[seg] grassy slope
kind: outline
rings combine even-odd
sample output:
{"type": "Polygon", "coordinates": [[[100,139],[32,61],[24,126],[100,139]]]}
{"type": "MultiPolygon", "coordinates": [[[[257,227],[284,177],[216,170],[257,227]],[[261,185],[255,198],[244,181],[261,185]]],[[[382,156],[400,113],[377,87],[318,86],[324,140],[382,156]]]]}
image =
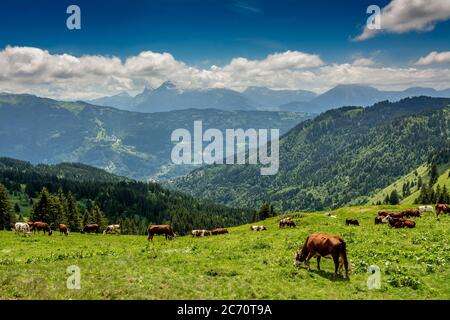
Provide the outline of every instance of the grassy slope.
{"type": "MultiPolygon", "coordinates": [[[[401,203],[406,205],[410,205],[414,204],[414,200],[419,196],[420,192],[417,188],[418,177],[421,176],[424,183],[428,183],[429,179],[429,166],[425,165],[422,165],[415,170],[400,178],[390,185],[378,192],[367,201],[367,204],[373,204],[379,201],[383,202],[386,195],[391,193],[395,188],[401,196],[403,184],[408,181],[412,182],[413,181],[417,183],[411,190],[411,195],[402,200],[401,203]],[[414,171],[417,171],[418,176],[414,175],[414,171]]],[[[445,184],[450,191],[450,180],[448,176],[450,169],[450,164],[445,164],[438,167],[439,172],[441,173],[437,183],[434,186],[435,190],[438,184],[440,184],[442,188],[445,184]]]]}
{"type": "Polygon", "coordinates": [[[400,207],[367,207],[340,208],[335,211],[337,219],[323,216],[323,212],[308,214],[294,213],[298,227],[294,229],[278,229],[278,217],[259,223],[268,226],[268,232],[249,232],[249,225],[231,228],[228,235],[205,238],[179,237],[173,241],[166,241],[161,237],[155,238],[153,242],[148,242],[144,236],[113,236],[73,234],[66,238],[57,234],[53,236],[35,235],[29,238],[17,237],[11,232],[0,232],[0,299],[219,299],[450,299],[449,277],[450,249],[448,241],[450,234],[450,217],[446,216],[437,220],[431,213],[417,220],[417,227],[413,229],[391,229],[385,225],[374,226],[373,218],[379,208],[400,209],[400,207]],[[349,281],[341,279],[334,280],[331,275],[333,269],[332,260],[323,259],[321,272],[317,272],[314,262],[309,273],[303,266],[300,270],[293,267],[293,253],[309,234],[319,231],[342,235],[347,241],[348,254],[352,269],[349,281]],[[66,290],[66,267],[77,264],[81,269],[81,290],[66,290]],[[372,264],[378,265],[382,272],[382,288],[378,290],[368,290],[366,284],[368,276],[365,269],[372,264]],[[345,227],[344,220],[349,217],[358,217],[361,227],[345,227]],[[394,280],[402,281],[405,287],[395,287],[388,282],[394,280]],[[413,289],[415,281],[419,281],[418,288],[413,289]]]}

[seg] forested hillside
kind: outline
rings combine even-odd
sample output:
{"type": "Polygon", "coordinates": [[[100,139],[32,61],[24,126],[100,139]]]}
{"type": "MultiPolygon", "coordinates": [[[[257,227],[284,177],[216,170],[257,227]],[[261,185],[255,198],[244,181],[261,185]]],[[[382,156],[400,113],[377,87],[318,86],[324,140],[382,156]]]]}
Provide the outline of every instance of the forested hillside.
{"type": "Polygon", "coordinates": [[[65,102],[42,98],[30,95],[18,95],[0,94],[0,155],[30,161],[35,164],[42,163],[78,162],[104,169],[112,173],[141,180],[150,179],[162,179],[185,174],[196,167],[188,165],[183,166],[171,164],[171,151],[174,145],[171,141],[171,134],[176,129],[185,128],[193,132],[194,121],[203,121],[204,130],[211,128],[222,130],[229,128],[279,128],[281,133],[285,133],[300,122],[312,116],[304,114],[289,112],[240,111],[225,111],[209,109],[201,110],[192,109],[146,114],[96,106],[81,102],[65,102]]]}
{"type": "MultiPolygon", "coordinates": [[[[38,215],[45,211],[44,219],[51,219],[52,211],[60,210],[59,206],[66,206],[68,202],[60,200],[69,198],[69,192],[77,201],[80,221],[76,223],[79,227],[83,222],[85,212],[96,214],[96,206],[107,218],[106,223],[119,223],[126,224],[126,229],[131,233],[144,233],[148,223],[170,223],[178,233],[182,234],[194,228],[209,228],[236,225],[248,222],[253,215],[253,211],[228,208],[223,205],[217,205],[207,201],[198,201],[192,197],[175,191],[170,191],[155,183],[147,183],[121,178],[92,167],[76,164],[63,164],[55,166],[40,165],[36,166],[21,161],[5,158],[0,158],[0,183],[4,185],[11,196],[26,196],[29,200],[29,204],[33,207],[30,211],[30,217],[38,215]],[[42,202],[49,210],[40,210],[36,204],[42,202]],[[43,193],[45,198],[50,198],[50,200],[41,201],[43,193]],[[53,210],[55,206],[59,208],[53,210]]],[[[70,224],[74,220],[66,217],[64,221],[70,224]]]]}
{"type": "Polygon", "coordinates": [[[301,123],[284,136],[280,142],[280,170],[276,176],[261,176],[258,168],[254,166],[211,166],[197,170],[188,176],[175,180],[174,187],[216,201],[233,205],[255,207],[265,202],[271,202],[278,210],[319,210],[327,208],[334,208],[351,203],[364,203],[372,193],[385,187],[422,164],[432,161],[437,153],[449,146],[450,128],[449,124],[450,116],[449,99],[420,97],[404,99],[396,103],[382,102],[368,108],[354,107],[346,107],[329,111],[312,120],[301,123]]]}

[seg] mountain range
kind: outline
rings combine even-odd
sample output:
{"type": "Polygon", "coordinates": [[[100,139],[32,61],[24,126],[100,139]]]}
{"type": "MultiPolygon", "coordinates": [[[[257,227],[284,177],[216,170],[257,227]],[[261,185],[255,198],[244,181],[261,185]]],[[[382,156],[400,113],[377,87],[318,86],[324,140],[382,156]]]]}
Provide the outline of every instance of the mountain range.
{"type": "MultiPolygon", "coordinates": [[[[442,154],[442,150],[450,150],[450,98],[415,97],[393,102],[383,101],[366,108],[358,107],[344,107],[328,111],[311,120],[300,123],[280,139],[280,170],[275,176],[260,176],[260,167],[253,165],[243,165],[239,166],[223,165],[208,166],[197,169],[187,176],[176,179],[171,183],[173,187],[196,196],[235,206],[246,207],[255,207],[268,202],[274,205],[277,210],[322,210],[328,208],[336,208],[346,204],[359,204],[367,202],[368,197],[423,164],[428,163],[438,154],[442,154]]],[[[448,151],[444,163],[450,162],[448,151]]]]}
{"type": "Polygon", "coordinates": [[[171,142],[171,134],[175,129],[184,128],[193,132],[194,121],[202,121],[204,130],[215,128],[223,131],[228,128],[240,128],[244,129],[255,128],[279,128],[282,135],[300,122],[311,118],[310,115],[288,112],[251,111],[226,111],[214,109],[190,109],[156,113],[143,113],[131,112],[108,107],[95,106],[84,102],[65,102],[28,95],[20,95],[0,94],[0,155],[39,163],[79,162],[98,167],[119,175],[139,179],[164,179],[188,173],[195,167],[190,165],[173,165],[171,161],[171,151],[175,144],[171,142]]]}
{"type": "Polygon", "coordinates": [[[146,88],[143,92],[134,97],[125,92],[114,96],[96,99],[87,102],[97,105],[114,107],[125,110],[149,113],[178,110],[192,108],[201,109],[210,108],[222,110],[261,110],[318,113],[344,106],[369,106],[377,102],[387,100],[394,102],[409,97],[419,96],[442,97],[450,97],[450,89],[440,91],[430,88],[414,87],[401,91],[384,91],[365,85],[349,84],[339,85],[319,95],[313,92],[304,90],[274,90],[263,87],[250,87],[242,92],[226,89],[213,88],[209,89],[195,89],[183,90],[178,88],[174,83],[168,81],[155,89],[146,88]]]}

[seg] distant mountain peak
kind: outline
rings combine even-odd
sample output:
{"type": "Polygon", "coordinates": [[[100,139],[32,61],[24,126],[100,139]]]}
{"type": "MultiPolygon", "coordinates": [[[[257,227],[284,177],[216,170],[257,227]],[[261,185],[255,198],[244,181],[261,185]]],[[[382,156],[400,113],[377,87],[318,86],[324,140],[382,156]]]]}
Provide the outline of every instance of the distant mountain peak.
{"type": "Polygon", "coordinates": [[[156,90],[168,90],[177,89],[177,87],[175,83],[169,80],[164,82],[163,82],[159,88],[156,90]]]}

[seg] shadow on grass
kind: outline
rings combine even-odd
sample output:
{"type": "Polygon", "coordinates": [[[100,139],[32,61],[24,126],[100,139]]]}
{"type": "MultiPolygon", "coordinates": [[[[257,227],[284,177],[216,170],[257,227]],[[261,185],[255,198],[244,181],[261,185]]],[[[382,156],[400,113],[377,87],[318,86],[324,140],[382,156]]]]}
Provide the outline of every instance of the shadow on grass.
{"type": "Polygon", "coordinates": [[[345,277],[342,275],[335,276],[334,273],[335,272],[329,272],[322,270],[312,269],[308,271],[310,272],[334,282],[346,282],[350,281],[349,277],[345,277]]]}

